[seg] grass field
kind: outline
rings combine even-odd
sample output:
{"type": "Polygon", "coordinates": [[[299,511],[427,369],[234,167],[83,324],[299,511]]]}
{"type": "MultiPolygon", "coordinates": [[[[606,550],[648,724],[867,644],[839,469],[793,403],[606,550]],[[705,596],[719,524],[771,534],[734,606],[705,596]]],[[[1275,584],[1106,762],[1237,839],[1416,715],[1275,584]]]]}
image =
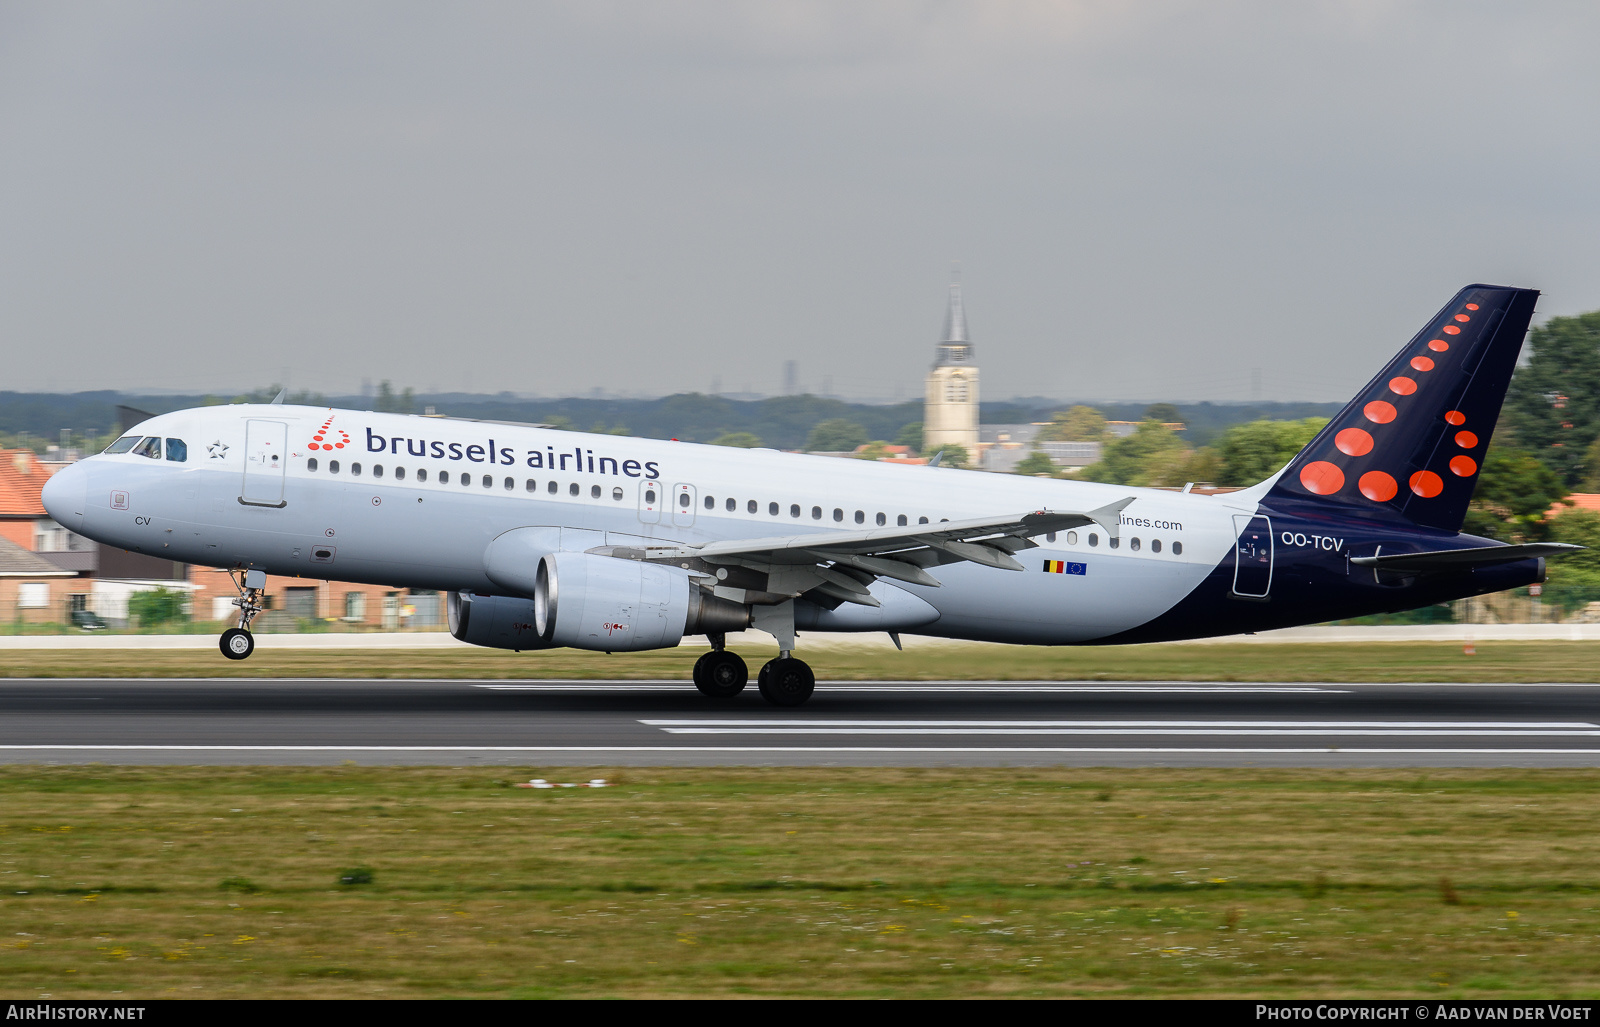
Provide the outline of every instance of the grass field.
{"type": "Polygon", "coordinates": [[[617,788],[533,790],[508,787],[513,779],[587,780],[601,771],[355,768],[122,768],[0,767],[0,991],[12,997],[429,996],[1278,996],[1592,997],[1600,993],[1600,876],[1593,859],[1600,819],[1600,771],[829,770],[632,770],[608,773],[617,788]]]}
{"type": "MultiPolygon", "coordinates": [[[[878,648],[837,646],[800,650],[822,680],[920,680],[965,679],[1272,681],[1600,682],[1600,642],[1477,642],[1475,655],[1467,655],[1460,644],[1416,642],[1316,644],[1227,644],[1049,648],[975,644],[914,646],[903,653],[878,648]]],[[[688,647],[654,652],[607,655],[566,650],[522,653],[484,649],[356,650],[274,649],[266,635],[249,661],[231,662],[214,650],[6,650],[0,657],[0,673],[12,677],[281,677],[546,679],[553,678],[661,678],[689,680],[691,666],[702,650],[688,647]]],[[[753,671],[775,654],[770,650],[740,650],[753,671]]]]}

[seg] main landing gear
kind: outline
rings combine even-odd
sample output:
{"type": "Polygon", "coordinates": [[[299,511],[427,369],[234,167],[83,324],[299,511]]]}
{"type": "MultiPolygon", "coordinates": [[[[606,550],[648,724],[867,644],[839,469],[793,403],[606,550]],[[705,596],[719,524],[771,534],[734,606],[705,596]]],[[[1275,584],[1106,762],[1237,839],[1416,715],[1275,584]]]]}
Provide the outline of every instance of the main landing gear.
{"type": "MultiPolygon", "coordinates": [[[[761,667],[757,679],[759,691],[767,702],[780,707],[796,707],[805,703],[814,693],[815,679],[812,670],[804,661],[793,657],[794,633],[791,619],[781,617],[781,613],[793,613],[783,609],[778,617],[761,617],[766,623],[757,625],[778,637],[780,648],[779,656],[761,667]]],[[[706,696],[722,699],[732,698],[744,690],[748,681],[748,668],[741,657],[725,649],[725,634],[707,634],[714,649],[700,658],[695,665],[692,677],[696,686],[706,696]]]]}
{"type": "Polygon", "coordinates": [[[711,698],[724,699],[731,698],[743,691],[748,682],[748,668],[741,657],[718,646],[698,659],[693,670],[693,682],[701,692],[711,698]]]}
{"type": "Polygon", "coordinates": [[[239,626],[224,631],[219,640],[219,648],[223,655],[232,660],[244,660],[254,652],[255,644],[249,626],[253,620],[265,607],[265,571],[249,570],[233,580],[240,596],[233,603],[241,609],[239,626]]]}

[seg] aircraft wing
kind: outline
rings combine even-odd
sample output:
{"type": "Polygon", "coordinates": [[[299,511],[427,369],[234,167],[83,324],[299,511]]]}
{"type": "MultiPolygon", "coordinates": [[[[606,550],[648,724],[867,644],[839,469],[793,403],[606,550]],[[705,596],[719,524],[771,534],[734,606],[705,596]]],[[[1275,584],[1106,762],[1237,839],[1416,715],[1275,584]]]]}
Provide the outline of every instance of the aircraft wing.
{"type": "Polygon", "coordinates": [[[1380,570],[1440,573],[1577,551],[1587,547],[1563,543],[1528,543],[1523,544],[1436,551],[1351,558],[1351,564],[1365,567],[1369,566],[1380,570]]]}
{"type": "Polygon", "coordinates": [[[1039,510],[1017,516],[972,519],[857,531],[842,531],[686,545],[635,547],[607,546],[594,551],[620,558],[676,565],[712,574],[726,588],[744,590],[743,601],[775,603],[804,594],[835,606],[840,602],[880,605],[867,589],[879,576],[935,588],[941,584],[926,568],[964,561],[1004,570],[1024,570],[1012,554],[1037,546],[1032,537],[1089,525],[1100,525],[1112,539],[1118,536],[1121,511],[1136,498],[1131,496],[1088,512],[1039,510]]]}

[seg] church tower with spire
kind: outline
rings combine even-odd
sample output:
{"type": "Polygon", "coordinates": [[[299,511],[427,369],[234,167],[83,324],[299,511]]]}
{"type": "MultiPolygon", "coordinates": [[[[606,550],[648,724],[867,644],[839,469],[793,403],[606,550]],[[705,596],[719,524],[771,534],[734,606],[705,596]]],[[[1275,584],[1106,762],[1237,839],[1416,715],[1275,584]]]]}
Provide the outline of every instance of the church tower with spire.
{"type": "Polygon", "coordinates": [[[949,303],[943,342],[937,347],[935,363],[926,378],[923,451],[930,456],[944,446],[962,446],[971,462],[978,459],[979,377],[968,335],[959,282],[954,280],[949,287],[949,303]]]}

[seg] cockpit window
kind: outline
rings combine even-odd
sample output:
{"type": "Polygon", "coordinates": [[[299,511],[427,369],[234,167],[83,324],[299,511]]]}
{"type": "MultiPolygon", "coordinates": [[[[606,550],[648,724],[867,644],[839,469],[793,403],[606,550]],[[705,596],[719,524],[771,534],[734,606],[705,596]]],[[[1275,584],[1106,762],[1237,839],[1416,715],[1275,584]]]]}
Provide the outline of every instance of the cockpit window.
{"type": "Polygon", "coordinates": [[[132,435],[127,435],[116,440],[103,452],[107,454],[120,454],[128,452],[141,440],[142,436],[132,435]]]}
{"type": "Polygon", "coordinates": [[[147,437],[132,451],[136,455],[158,460],[162,457],[161,437],[147,437]]]}
{"type": "Polygon", "coordinates": [[[166,441],[166,460],[176,462],[187,462],[187,446],[183,440],[169,437],[166,441]]]}

